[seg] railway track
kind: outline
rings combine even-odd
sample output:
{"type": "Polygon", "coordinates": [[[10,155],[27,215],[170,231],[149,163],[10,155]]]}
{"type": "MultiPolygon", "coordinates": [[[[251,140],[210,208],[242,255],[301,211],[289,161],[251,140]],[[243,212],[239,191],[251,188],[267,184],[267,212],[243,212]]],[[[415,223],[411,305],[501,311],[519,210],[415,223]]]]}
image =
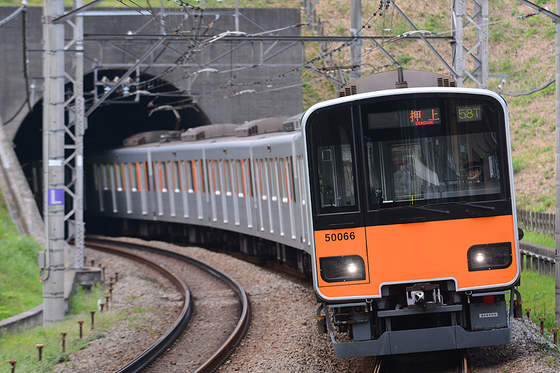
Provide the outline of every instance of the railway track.
{"type": "Polygon", "coordinates": [[[95,239],[88,239],[87,246],[92,249],[128,258],[144,264],[156,270],[171,281],[184,298],[183,308],[171,327],[158,341],[119,371],[123,373],[146,371],[179,371],[210,372],[223,362],[244,336],[249,326],[251,315],[249,301],[243,288],[229,276],[200,261],[181,254],[149,246],[95,239]],[[213,332],[204,329],[210,325],[213,332]],[[210,324],[207,320],[213,320],[210,324]],[[160,265],[163,261],[165,266],[160,265]]]}

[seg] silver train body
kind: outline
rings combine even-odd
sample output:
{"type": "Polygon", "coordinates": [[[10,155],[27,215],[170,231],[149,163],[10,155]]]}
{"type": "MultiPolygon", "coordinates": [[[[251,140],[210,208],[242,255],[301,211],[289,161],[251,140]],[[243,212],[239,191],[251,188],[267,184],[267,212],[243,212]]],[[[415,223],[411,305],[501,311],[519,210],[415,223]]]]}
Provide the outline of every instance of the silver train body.
{"type": "Polygon", "coordinates": [[[99,152],[87,158],[86,166],[87,190],[86,212],[89,226],[92,221],[104,228],[113,227],[126,233],[147,237],[172,235],[189,243],[208,243],[224,241],[240,248],[241,252],[253,255],[273,255],[282,262],[291,261],[291,265],[301,272],[310,270],[310,234],[304,172],[303,147],[298,125],[301,115],[290,118],[268,118],[247,123],[243,125],[221,124],[198,127],[182,133],[145,133],[126,139],[122,148],[99,152]]]}

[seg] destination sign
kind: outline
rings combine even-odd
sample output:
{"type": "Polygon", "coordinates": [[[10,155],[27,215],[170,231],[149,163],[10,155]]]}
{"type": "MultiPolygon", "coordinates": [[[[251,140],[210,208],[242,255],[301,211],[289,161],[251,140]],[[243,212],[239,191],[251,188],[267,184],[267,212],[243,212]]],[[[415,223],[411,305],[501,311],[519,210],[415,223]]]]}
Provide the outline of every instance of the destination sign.
{"type": "Polygon", "coordinates": [[[409,115],[410,123],[417,126],[428,125],[441,124],[440,109],[438,108],[429,108],[431,109],[413,110],[409,110],[409,115]]]}

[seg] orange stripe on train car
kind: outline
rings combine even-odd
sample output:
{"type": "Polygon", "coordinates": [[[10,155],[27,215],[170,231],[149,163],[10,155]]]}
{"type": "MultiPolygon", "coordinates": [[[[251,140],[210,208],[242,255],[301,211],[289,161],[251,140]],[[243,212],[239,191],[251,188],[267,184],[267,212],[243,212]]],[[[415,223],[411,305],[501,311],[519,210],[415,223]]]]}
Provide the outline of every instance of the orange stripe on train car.
{"type": "Polygon", "coordinates": [[[482,218],[453,220],[408,224],[374,226],[365,228],[368,243],[367,248],[359,248],[364,244],[358,241],[344,245],[339,245],[338,251],[327,247],[319,240],[326,234],[340,231],[315,231],[316,256],[319,269],[319,257],[342,255],[362,255],[366,263],[369,283],[360,282],[326,283],[318,275],[318,283],[321,294],[327,298],[350,297],[379,297],[381,285],[395,283],[429,281],[439,279],[455,279],[459,290],[486,288],[510,284],[518,278],[518,259],[516,253],[513,216],[498,216],[482,218]],[[512,242],[512,263],[508,268],[502,269],[468,272],[467,251],[471,246],[476,245],[502,242],[512,242]]]}

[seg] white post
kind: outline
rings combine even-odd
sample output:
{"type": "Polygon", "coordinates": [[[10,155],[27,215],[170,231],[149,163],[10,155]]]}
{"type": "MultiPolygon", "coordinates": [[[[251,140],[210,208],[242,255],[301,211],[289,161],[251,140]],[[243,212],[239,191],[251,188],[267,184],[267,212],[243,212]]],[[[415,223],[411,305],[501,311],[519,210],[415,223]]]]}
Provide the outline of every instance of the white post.
{"type": "Polygon", "coordinates": [[[53,19],[64,14],[64,0],[45,0],[43,19],[44,56],[43,67],[45,85],[43,103],[43,160],[44,200],[43,211],[46,229],[46,266],[43,281],[44,315],[44,323],[63,320],[65,311],[64,294],[64,258],[65,236],[64,215],[65,210],[64,197],[64,143],[65,139],[64,122],[64,106],[65,102],[64,91],[65,76],[64,71],[64,24],[52,24],[53,19]]]}

